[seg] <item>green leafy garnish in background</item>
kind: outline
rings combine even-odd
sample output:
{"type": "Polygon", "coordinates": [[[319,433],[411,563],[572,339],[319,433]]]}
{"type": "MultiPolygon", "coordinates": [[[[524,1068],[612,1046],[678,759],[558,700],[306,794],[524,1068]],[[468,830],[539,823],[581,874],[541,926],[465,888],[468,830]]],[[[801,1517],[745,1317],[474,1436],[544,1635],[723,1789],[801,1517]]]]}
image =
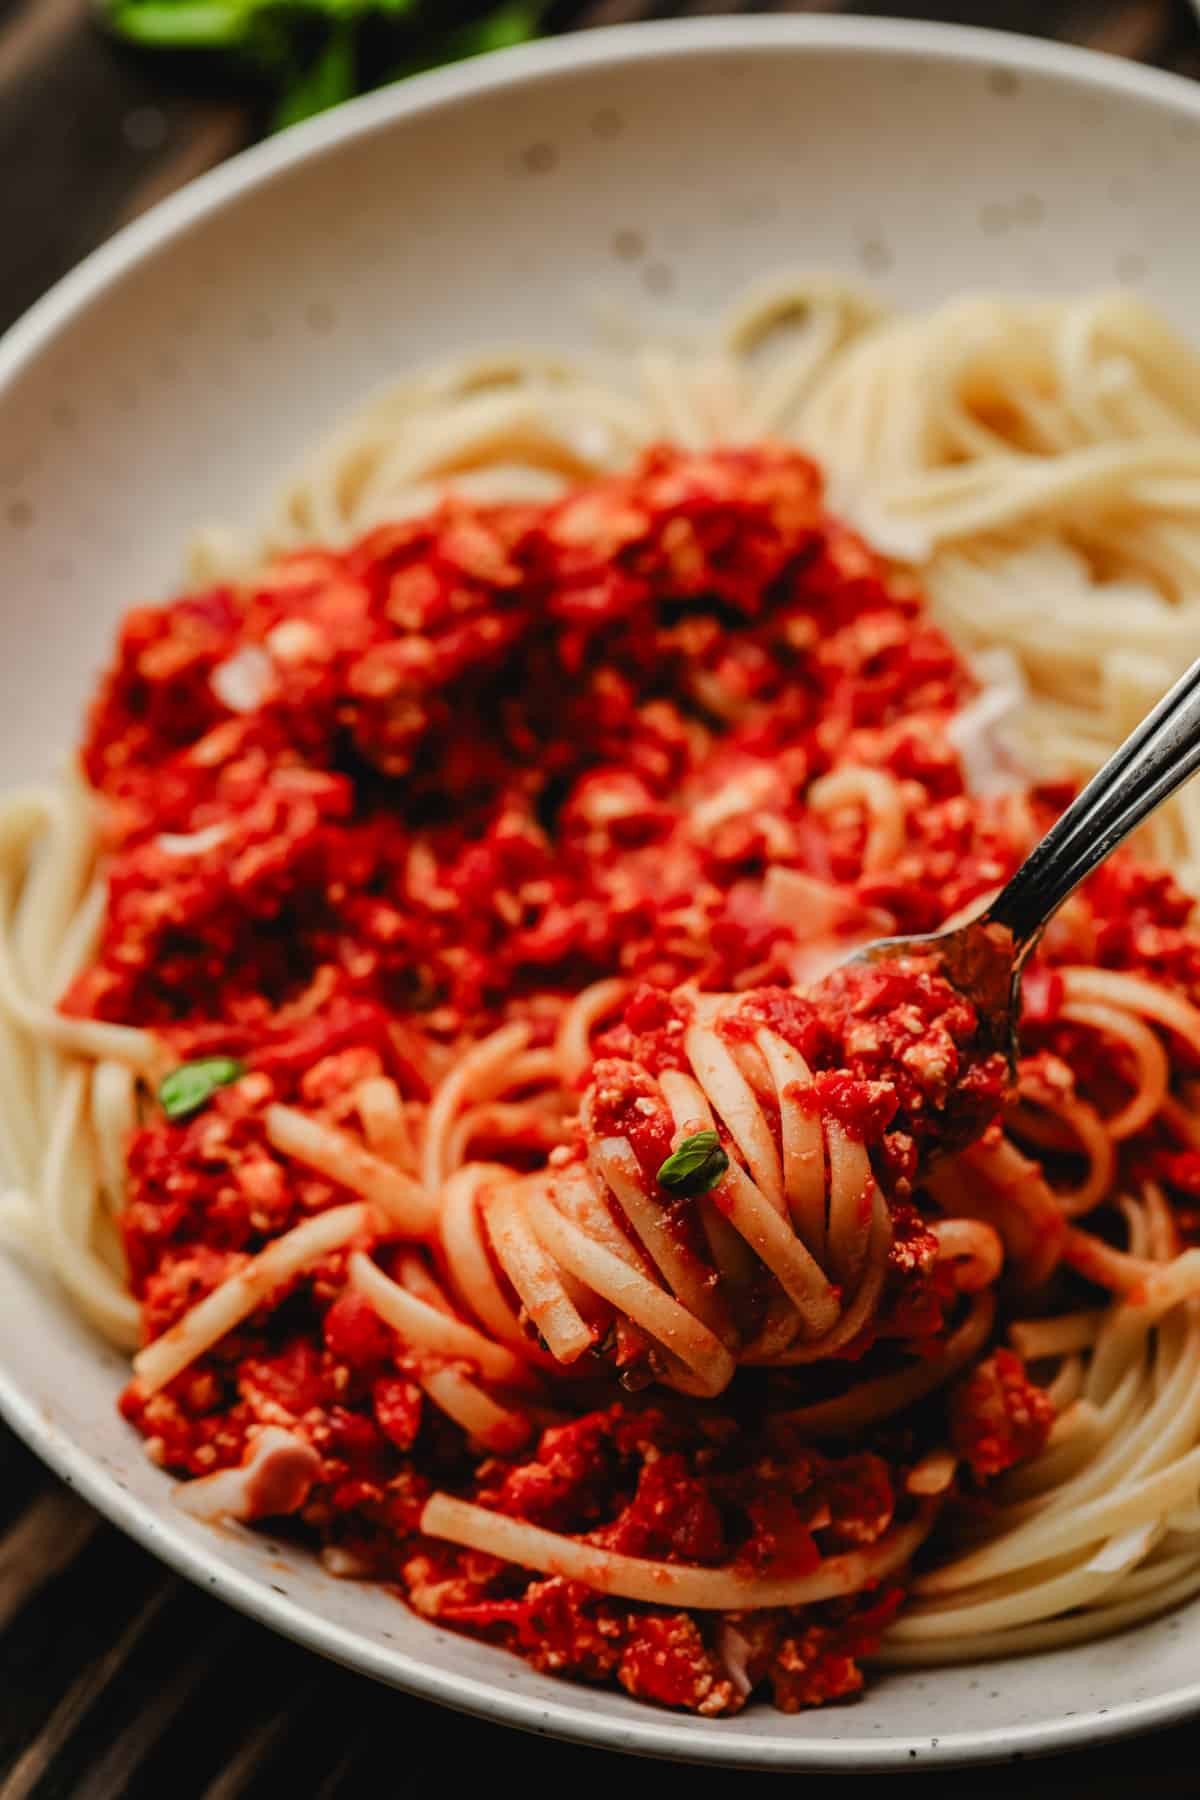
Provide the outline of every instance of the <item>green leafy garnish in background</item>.
{"type": "Polygon", "coordinates": [[[280,129],[326,110],[353,95],[356,90],[356,60],[354,27],[346,19],[334,22],[327,42],[310,65],[299,72],[290,82],[275,108],[273,123],[275,129],[280,129]]]}
{"type": "Polygon", "coordinates": [[[322,112],[361,91],[428,69],[528,41],[539,35],[552,0],[503,0],[497,5],[446,4],[446,0],[96,0],[100,19],[115,36],[144,49],[178,52],[206,52],[228,63],[232,74],[265,87],[272,99],[271,126],[277,130],[322,112]]]}

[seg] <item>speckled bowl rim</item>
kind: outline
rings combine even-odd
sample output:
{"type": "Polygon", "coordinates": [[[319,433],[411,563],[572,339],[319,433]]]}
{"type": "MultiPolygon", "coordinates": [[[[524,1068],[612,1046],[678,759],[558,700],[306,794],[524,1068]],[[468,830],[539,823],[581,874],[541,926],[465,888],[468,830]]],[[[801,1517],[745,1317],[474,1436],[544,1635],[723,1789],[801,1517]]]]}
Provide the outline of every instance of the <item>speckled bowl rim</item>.
{"type": "MultiPolygon", "coordinates": [[[[122,230],[58,284],[0,339],[0,407],[28,364],[63,335],[109,286],[223,206],[341,145],[467,97],[586,67],[612,69],[722,50],[847,50],[878,59],[918,51],[930,60],[1062,78],[1101,94],[1134,96],[1200,120],[1200,88],[1185,79],[1091,51],[978,28],[851,17],[737,17],[610,27],[537,43],[427,74],[359,99],[242,153],[183,189],[122,230]]],[[[1156,1696],[1032,1725],[879,1741],[850,1735],[829,1743],[780,1737],[764,1708],[762,1731],[727,1738],[709,1722],[652,1713],[631,1721],[602,1718],[572,1703],[570,1687],[550,1702],[462,1674],[446,1673],[338,1625],[223,1562],[216,1545],[211,1553],[189,1541],[166,1511],[135,1497],[33,1405],[6,1372],[0,1370],[0,1416],[60,1477],[116,1525],[187,1578],[244,1612],[317,1653],[423,1698],[527,1731],[641,1755],[756,1769],[862,1771],[950,1765],[1055,1753],[1178,1722],[1200,1711],[1200,1679],[1156,1696]]]]}

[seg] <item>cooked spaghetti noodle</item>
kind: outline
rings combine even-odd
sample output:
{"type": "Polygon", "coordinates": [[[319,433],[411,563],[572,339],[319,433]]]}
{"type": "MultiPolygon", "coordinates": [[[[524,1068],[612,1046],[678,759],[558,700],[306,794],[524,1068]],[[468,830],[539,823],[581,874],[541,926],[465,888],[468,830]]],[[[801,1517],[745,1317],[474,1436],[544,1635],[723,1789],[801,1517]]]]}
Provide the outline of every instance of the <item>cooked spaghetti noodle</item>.
{"type": "Polygon", "coordinates": [[[970,913],[1011,873],[1070,790],[1200,647],[1200,362],[1127,295],[1053,304],[971,300],[898,321],[841,282],[768,283],[690,341],[586,366],[537,353],[490,355],[410,378],[368,406],[290,480],[258,541],[212,532],[194,546],[192,594],[130,615],[90,719],[80,779],[8,799],[0,819],[0,1141],[5,1235],[48,1259],[83,1314],[135,1357],[123,1408],[199,1513],[292,1517],[337,1573],[393,1580],[420,1611],[563,1672],[717,1715],[764,1687],[787,1710],[856,1691],[861,1658],[933,1662],[1064,1644],[1149,1616],[1200,1588],[1200,938],[1191,921],[1200,816],[1187,792],[1145,834],[1150,863],[1119,857],[1063,909],[1028,975],[1018,1082],[1008,1105],[970,1008],[920,960],[829,973],[859,943],[970,913]],[[829,513],[806,450],[821,458],[834,502],[894,560],[887,566],[829,513]]]}

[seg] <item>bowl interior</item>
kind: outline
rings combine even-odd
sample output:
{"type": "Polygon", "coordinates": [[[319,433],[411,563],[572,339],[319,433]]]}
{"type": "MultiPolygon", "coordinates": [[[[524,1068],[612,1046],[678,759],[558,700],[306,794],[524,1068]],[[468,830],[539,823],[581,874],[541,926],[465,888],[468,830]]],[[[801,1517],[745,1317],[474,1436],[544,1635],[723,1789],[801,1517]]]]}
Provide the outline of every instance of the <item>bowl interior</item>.
{"type": "MultiPolygon", "coordinates": [[[[6,579],[0,621],[0,764],[9,783],[44,774],[76,739],[81,703],[123,608],[172,586],[189,529],[214,519],[246,522],[300,449],[382,378],[422,359],[502,341],[586,347],[605,307],[632,319],[717,307],[757,274],[821,267],[875,279],[899,302],[926,302],[972,287],[1060,293],[1129,282],[1186,325],[1197,287],[1191,218],[1200,181],[1200,101],[1166,80],[997,37],[873,26],[847,21],[741,21],[590,36],[429,81],[360,105],[220,174],[108,252],[0,349],[0,538],[6,579]]],[[[170,1505],[169,1488],[112,1410],[124,1366],[83,1331],[37,1274],[0,1257],[0,1402],[21,1431],[122,1522],[195,1575],[305,1641],[371,1673],[518,1723],[661,1753],[789,1765],[876,1765],[1044,1748],[1171,1715],[1199,1698],[1194,1651],[1200,1612],[1187,1611],[1120,1638],[1044,1658],[882,1678],[861,1706],[784,1719],[761,1709],[723,1723],[659,1716],[618,1695],[558,1685],[500,1654],[421,1624],[383,1593],[339,1582],[270,1541],[193,1524],[170,1505]]]]}

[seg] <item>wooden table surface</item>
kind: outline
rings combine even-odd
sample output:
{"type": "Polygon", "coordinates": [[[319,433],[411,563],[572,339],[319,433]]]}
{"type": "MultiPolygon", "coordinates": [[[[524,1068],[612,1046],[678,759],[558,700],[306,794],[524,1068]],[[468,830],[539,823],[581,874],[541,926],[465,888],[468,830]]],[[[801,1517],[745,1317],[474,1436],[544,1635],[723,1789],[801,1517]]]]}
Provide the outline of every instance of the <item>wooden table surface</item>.
{"type": "MultiPolygon", "coordinates": [[[[358,1793],[391,1796],[427,1778],[451,1787],[487,1763],[500,1791],[522,1780],[537,1794],[601,1768],[609,1777],[675,1781],[667,1770],[502,1731],[403,1697],[328,1665],[232,1613],[173,1575],[93,1514],[0,1427],[0,1800],[268,1800],[340,1800],[358,1793]]],[[[219,88],[190,64],[125,54],[90,27],[84,0],[0,0],[0,330],[109,233],[171,191],[251,141],[262,126],[254,102],[219,88]]],[[[950,0],[888,7],[867,1],[843,9],[980,24],[1052,36],[1200,77],[1200,26],[1188,0],[950,0]]],[[[921,1786],[935,1800],[967,1788],[974,1795],[1126,1797],[1140,1784],[1158,1800],[1200,1793],[1200,1721],[1194,1726],[1050,1761],[961,1775],[924,1773],[921,1786]]],[[[738,0],[688,0],[660,7],[637,0],[562,0],[552,19],[563,30],[653,16],[739,11],[738,0]]],[[[730,1776],[699,1771],[683,1778],[709,1792],[730,1776]]],[[[749,0],[739,10],[838,10],[749,0]]]]}

